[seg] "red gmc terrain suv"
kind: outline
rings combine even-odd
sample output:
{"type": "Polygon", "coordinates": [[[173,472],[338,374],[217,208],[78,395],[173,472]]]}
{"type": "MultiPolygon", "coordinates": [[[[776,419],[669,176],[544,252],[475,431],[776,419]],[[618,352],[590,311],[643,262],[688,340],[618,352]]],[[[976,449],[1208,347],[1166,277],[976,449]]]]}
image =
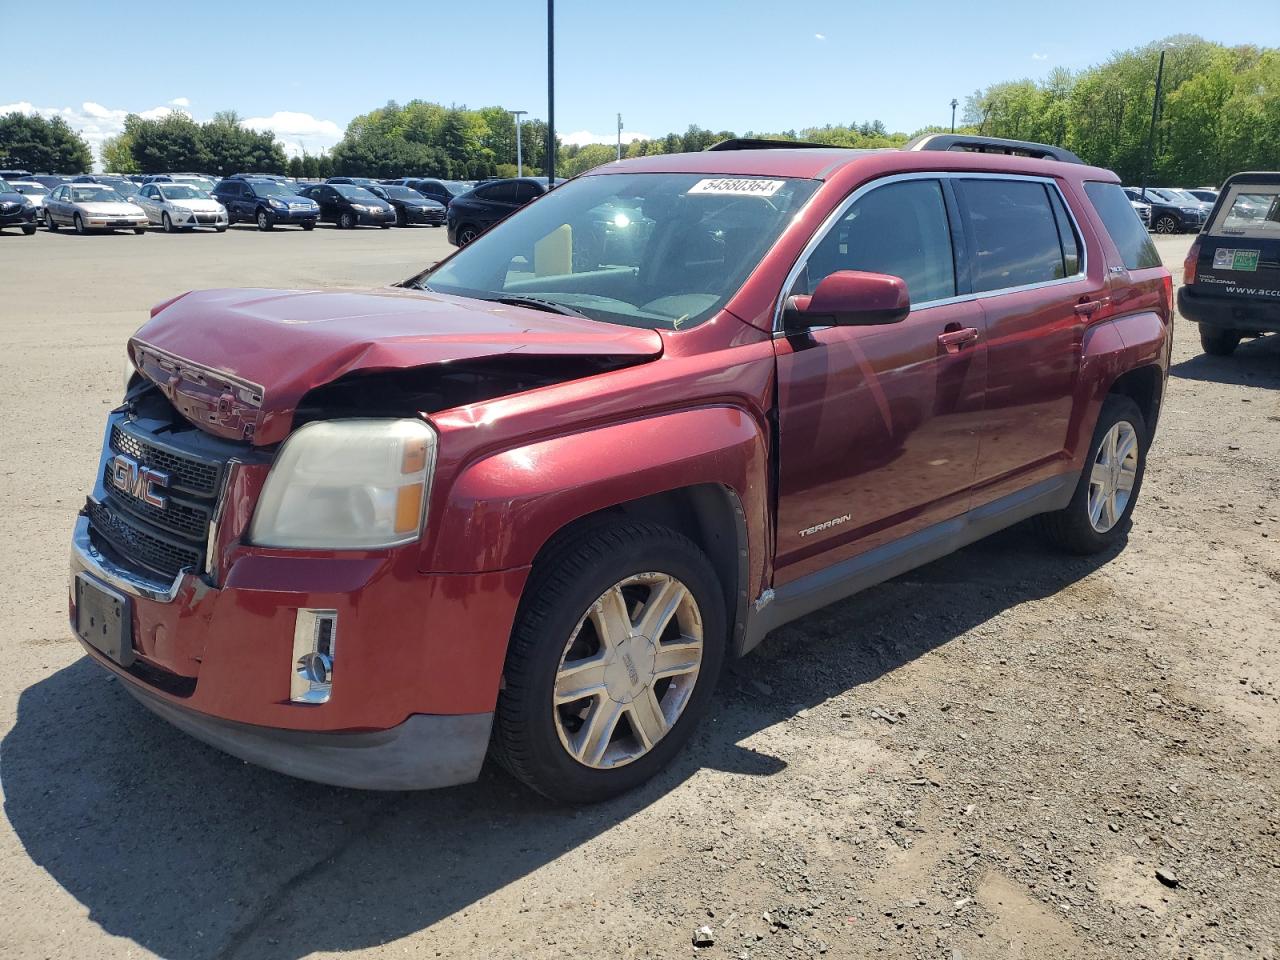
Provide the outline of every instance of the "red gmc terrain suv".
{"type": "Polygon", "coordinates": [[[330,784],[395,790],[470,782],[490,752],[526,784],[556,799],[591,802],[634,786],[668,765],[710,704],[719,669],[782,624],[1036,514],[1049,537],[1073,552],[1101,551],[1122,536],[1135,504],[1162,398],[1171,344],[1171,281],[1114,174],[1044,145],[934,135],[901,150],[863,151],[733,140],[702,153],[609,163],[550,192],[439,264],[395,288],[378,290],[218,290],[187,293],[158,306],[128,346],[134,374],[106,426],[100,468],[73,535],[70,620],[88,653],[150,709],[198,738],[259,765],[330,784]]]}

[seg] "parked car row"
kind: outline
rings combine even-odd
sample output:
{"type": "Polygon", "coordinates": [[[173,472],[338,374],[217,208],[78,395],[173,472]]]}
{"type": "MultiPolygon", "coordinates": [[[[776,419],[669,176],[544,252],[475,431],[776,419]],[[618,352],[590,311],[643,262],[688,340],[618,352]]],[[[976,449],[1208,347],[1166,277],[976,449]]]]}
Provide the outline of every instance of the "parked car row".
{"type": "Polygon", "coordinates": [[[1148,205],[1149,213],[1145,219],[1150,229],[1157,233],[1166,234],[1198,231],[1204,224],[1216,198],[1216,192],[1208,188],[1201,189],[1196,192],[1174,188],[1144,188],[1128,186],[1123,188],[1126,195],[1134,205],[1141,203],[1148,205]],[[1212,199],[1207,200],[1197,194],[1212,195],[1212,199]]]}

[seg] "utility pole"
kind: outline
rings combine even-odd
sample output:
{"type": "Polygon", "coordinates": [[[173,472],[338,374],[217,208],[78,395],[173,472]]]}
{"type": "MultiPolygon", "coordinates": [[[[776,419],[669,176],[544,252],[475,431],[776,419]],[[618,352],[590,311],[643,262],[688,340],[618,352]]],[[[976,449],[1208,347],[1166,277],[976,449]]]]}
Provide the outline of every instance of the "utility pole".
{"type": "Polygon", "coordinates": [[[621,147],[622,143],[621,139],[623,127],[623,122],[620,112],[617,115],[617,160],[621,161],[621,147]]]}
{"type": "Polygon", "coordinates": [[[556,166],[556,143],[554,109],[554,0],[547,0],[547,60],[548,82],[548,107],[546,153],[545,164],[548,190],[554,185],[556,166]]]}
{"type": "Polygon", "coordinates": [[[515,127],[518,176],[523,176],[522,169],[522,155],[521,124],[520,117],[526,114],[528,111],[520,110],[507,111],[512,114],[515,127]]]}
{"type": "Polygon", "coordinates": [[[951,133],[955,134],[955,123],[956,109],[958,105],[958,100],[954,98],[950,101],[951,111],[951,133]]]}
{"type": "Polygon", "coordinates": [[[1149,175],[1154,143],[1155,127],[1159,111],[1163,71],[1166,51],[1162,49],[1160,53],[1156,81],[1151,121],[1140,187],[1140,194],[1145,200],[1146,196],[1145,192],[1149,175]]]}

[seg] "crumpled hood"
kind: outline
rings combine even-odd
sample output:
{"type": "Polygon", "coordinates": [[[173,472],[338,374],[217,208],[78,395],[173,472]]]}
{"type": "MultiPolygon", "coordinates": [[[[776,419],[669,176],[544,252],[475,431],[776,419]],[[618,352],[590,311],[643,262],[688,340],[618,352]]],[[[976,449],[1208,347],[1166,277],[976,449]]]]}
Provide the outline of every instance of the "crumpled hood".
{"type": "Polygon", "coordinates": [[[655,358],[663,351],[662,337],[656,332],[454,296],[389,288],[382,290],[217,290],[190,292],[154,310],[152,319],[130,339],[130,354],[140,373],[157,383],[181,413],[198,426],[215,435],[267,445],[284,440],[291,428],[293,412],[306,392],[356,371],[394,370],[505,355],[583,356],[655,358]]]}

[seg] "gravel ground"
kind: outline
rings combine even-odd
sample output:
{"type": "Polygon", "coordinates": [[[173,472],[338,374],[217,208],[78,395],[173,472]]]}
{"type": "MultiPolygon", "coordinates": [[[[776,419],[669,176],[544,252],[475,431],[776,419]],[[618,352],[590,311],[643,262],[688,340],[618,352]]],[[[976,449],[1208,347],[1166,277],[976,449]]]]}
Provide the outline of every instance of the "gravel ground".
{"type": "MultiPolygon", "coordinates": [[[[271,232],[234,228],[226,236],[0,236],[0,372],[11,387],[2,401],[0,648],[11,667],[0,676],[0,759],[5,815],[0,831],[0,955],[10,960],[51,957],[294,958],[307,956],[628,957],[1227,958],[1280,956],[1280,850],[1276,789],[1280,596],[1280,338],[1245,344],[1232,360],[1202,357],[1192,325],[1179,324],[1172,381],[1134,526],[1122,551],[1087,560],[1063,559],[1017,528],[790,626],[724,675],[715,711],[671,772],[635,794],[598,807],[571,811],[542,802],[493,769],[476,785],[428,794],[360,794],[287,779],[224,756],[156,720],[82,657],[65,624],[66,547],[73,516],[97,461],[103,415],[119,394],[123,344],[152,303],[193,286],[388,283],[446,251],[442,230],[271,232]]],[[[1190,238],[1157,240],[1176,278],[1190,238]]]]}

